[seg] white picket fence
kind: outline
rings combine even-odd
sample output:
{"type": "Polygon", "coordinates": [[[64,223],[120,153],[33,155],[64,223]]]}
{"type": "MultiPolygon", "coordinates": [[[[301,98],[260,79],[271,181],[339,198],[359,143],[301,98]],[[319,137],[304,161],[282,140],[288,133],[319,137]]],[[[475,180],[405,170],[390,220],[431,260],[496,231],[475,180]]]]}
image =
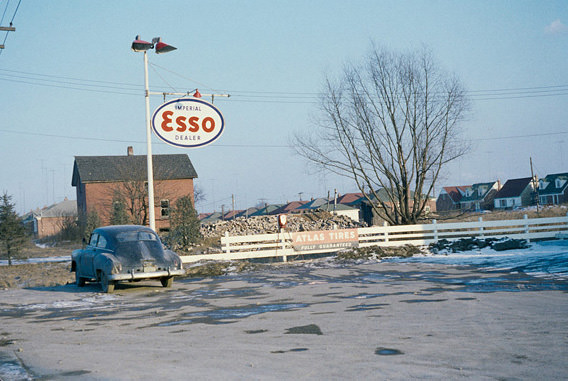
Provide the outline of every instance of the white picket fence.
{"type": "MultiPolygon", "coordinates": [[[[538,218],[528,219],[525,214],[524,219],[489,221],[485,221],[480,217],[478,221],[472,222],[448,223],[438,223],[434,220],[431,224],[391,226],[380,226],[357,229],[359,247],[378,246],[395,246],[409,244],[420,246],[437,242],[442,239],[453,240],[470,237],[483,238],[498,238],[507,237],[519,239],[533,240],[552,239],[568,235],[568,216],[548,218],[538,218]]],[[[184,263],[196,262],[202,260],[231,260],[276,257],[281,257],[285,261],[291,256],[330,253],[340,250],[342,248],[307,250],[294,250],[292,239],[293,233],[284,231],[280,233],[239,236],[230,236],[226,234],[221,240],[223,253],[182,256],[181,258],[184,263]]]]}

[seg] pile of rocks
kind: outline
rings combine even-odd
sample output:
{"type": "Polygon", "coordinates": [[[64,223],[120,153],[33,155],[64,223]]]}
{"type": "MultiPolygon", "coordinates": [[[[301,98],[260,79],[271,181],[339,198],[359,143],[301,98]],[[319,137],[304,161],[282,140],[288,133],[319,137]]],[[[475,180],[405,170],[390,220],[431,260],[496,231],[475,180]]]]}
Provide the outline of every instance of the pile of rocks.
{"type": "MultiPolygon", "coordinates": [[[[246,217],[240,217],[233,220],[221,221],[212,224],[202,225],[201,232],[204,238],[224,236],[227,231],[231,236],[276,233],[278,230],[277,216],[269,215],[244,218],[246,217]]],[[[315,212],[317,213],[295,214],[291,214],[287,216],[287,220],[286,231],[292,232],[320,230],[341,229],[360,227],[359,223],[345,216],[334,215],[328,212],[315,212]]]]}
{"type": "Polygon", "coordinates": [[[429,245],[429,250],[433,253],[446,253],[450,252],[453,253],[472,250],[481,249],[486,247],[490,247],[497,251],[517,249],[523,249],[529,247],[527,241],[523,239],[518,239],[504,238],[500,239],[494,238],[487,238],[483,239],[479,238],[462,238],[454,241],[450,241],[445,239],[440,239],[437,243],[429,245]]]}

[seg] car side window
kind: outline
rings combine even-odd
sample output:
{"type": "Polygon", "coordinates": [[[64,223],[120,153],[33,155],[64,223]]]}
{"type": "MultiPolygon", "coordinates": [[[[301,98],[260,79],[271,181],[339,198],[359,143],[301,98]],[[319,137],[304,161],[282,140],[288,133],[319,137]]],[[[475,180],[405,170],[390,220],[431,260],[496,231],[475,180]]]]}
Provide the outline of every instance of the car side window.
{"type": "Polygon", "coordinates": [[[107,241],[105,237],[101,235],[100,235],[97,243],[97,247],[100,248],[106,248],[107,244],[107,241]]]}
{"type": "Polygon", "coordinates": [[[99,236],[97,233],[94,233],[93,235],[92,233],[89,244],[91,246],[95,246],[97,245],[97,241],[99,236]]]}

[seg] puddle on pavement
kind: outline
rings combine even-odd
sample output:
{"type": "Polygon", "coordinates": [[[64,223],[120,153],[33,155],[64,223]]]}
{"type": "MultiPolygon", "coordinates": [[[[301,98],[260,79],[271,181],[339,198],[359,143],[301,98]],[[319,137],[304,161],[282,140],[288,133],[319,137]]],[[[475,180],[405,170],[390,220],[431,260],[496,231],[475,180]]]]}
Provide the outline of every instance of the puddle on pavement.
{"type": "Polygon", "coordinates": [[[396,349],[390,348],[379,347],[375,350],[375,354],[377,355],[384,356],[401,355],[405,354],[401,351],[396,349]]]}
{"type": "Polygon", "coordinates": [[[308,325],[289,328],[286,330],[285,334],[308,334],[323,335],[322,331],[321,331],[320,327],[315,324],[310,324],[308,325]]]}
{"type": "Polygon", "coordinates": [[[308,348],[291,348],[293,349],[285,350],[280,350],[272,351],[269,353],[277,354],[281,354],[289,352],[301,352],[308,351],[308,348]]]}
{"type": "Polygon", "coordinates": [[[364,311],[368,311],[372,310],[381,309],[386,306],[388,306],[391,304],[383,303],[378,303],[376,304],[361,304],[349,307],[346,311],[349,312],[364,311]]]}
{"type": "Polygon", "coordinates": [[[402,300],[399,302],[410,303],[423,303],[436,302],[440,302],[447,301],[447,299],[409,299],[407,300],[402,300]]]}
{"type": "Polygon", "coordinates": [[[165,327],[186,324],[199,323],[210,324],[225,324],[234,322],[236,319],[240,319],[255,315],[261,314],[269,312],[288,311],[306,307],[309,304],[293,303],[291,304],[280,304],[250,305],[232,308],[222,308],[183,314],[184,319],[182,319],[159,323],[153,326],[165,327]]]}

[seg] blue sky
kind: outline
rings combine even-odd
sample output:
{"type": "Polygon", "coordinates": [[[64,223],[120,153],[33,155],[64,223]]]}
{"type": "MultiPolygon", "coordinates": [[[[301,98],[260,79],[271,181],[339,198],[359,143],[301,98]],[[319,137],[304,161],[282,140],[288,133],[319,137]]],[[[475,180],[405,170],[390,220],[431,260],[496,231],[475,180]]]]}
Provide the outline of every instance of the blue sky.
{"type": "MultiPolygon", "coordinates": [[[[428,46],[441,66],[461,79],[472,96],[472,110],[462,127],[473,148],[468,155],[448,166],[436,190],[446,186],[530,176],[529,160],[532,156],[536,175],[568,171],[568,7],[566,1],[245,1],[144,1],[22,0],[13,21],[17,31],[8,33],[0,59],[0,190],[10,193],[20,213],[69,198],[76,198],[71,182],[74,155],[123,155],[131,144],[136,154],[146,154],[143,61],[142,54],[130,51],[130,44],[138,33],[146,41],[158,36],[179,50],[163,55],[150,54],[150,84],[152,91],[187,92],[198,88],[203,93],[229,93],[232,97],[214,99],[226,121],[225,132],[217,142],[202,148],[189,150],[168,146],[153,136],[153,154],[188,153],[198,173],[197,185],[205,192],[206,200],[197,206],[199,211],[229,210],[233,193],[239,210],[263,202],[277,203],[325,195],[336,188],[341,193],[357,191],[351,181],[325,173],[315,173],[288,145],[292,134],[313,127],[312,120],[317,114],[317,94],[323,87],[324,75],[337,76],[346,62],[360,60],[368,51],[372,42],[401,52],[428,46]]],[[[0,25],[7,27],[15,12],[19,0],[0,0],[0,10],[4,15],[0,25]]],[[[161,96],[151,97],[152,111],[164,101],[161,96]]],[[[0,32],[1,44],[7,32],[0,32]]]]}

